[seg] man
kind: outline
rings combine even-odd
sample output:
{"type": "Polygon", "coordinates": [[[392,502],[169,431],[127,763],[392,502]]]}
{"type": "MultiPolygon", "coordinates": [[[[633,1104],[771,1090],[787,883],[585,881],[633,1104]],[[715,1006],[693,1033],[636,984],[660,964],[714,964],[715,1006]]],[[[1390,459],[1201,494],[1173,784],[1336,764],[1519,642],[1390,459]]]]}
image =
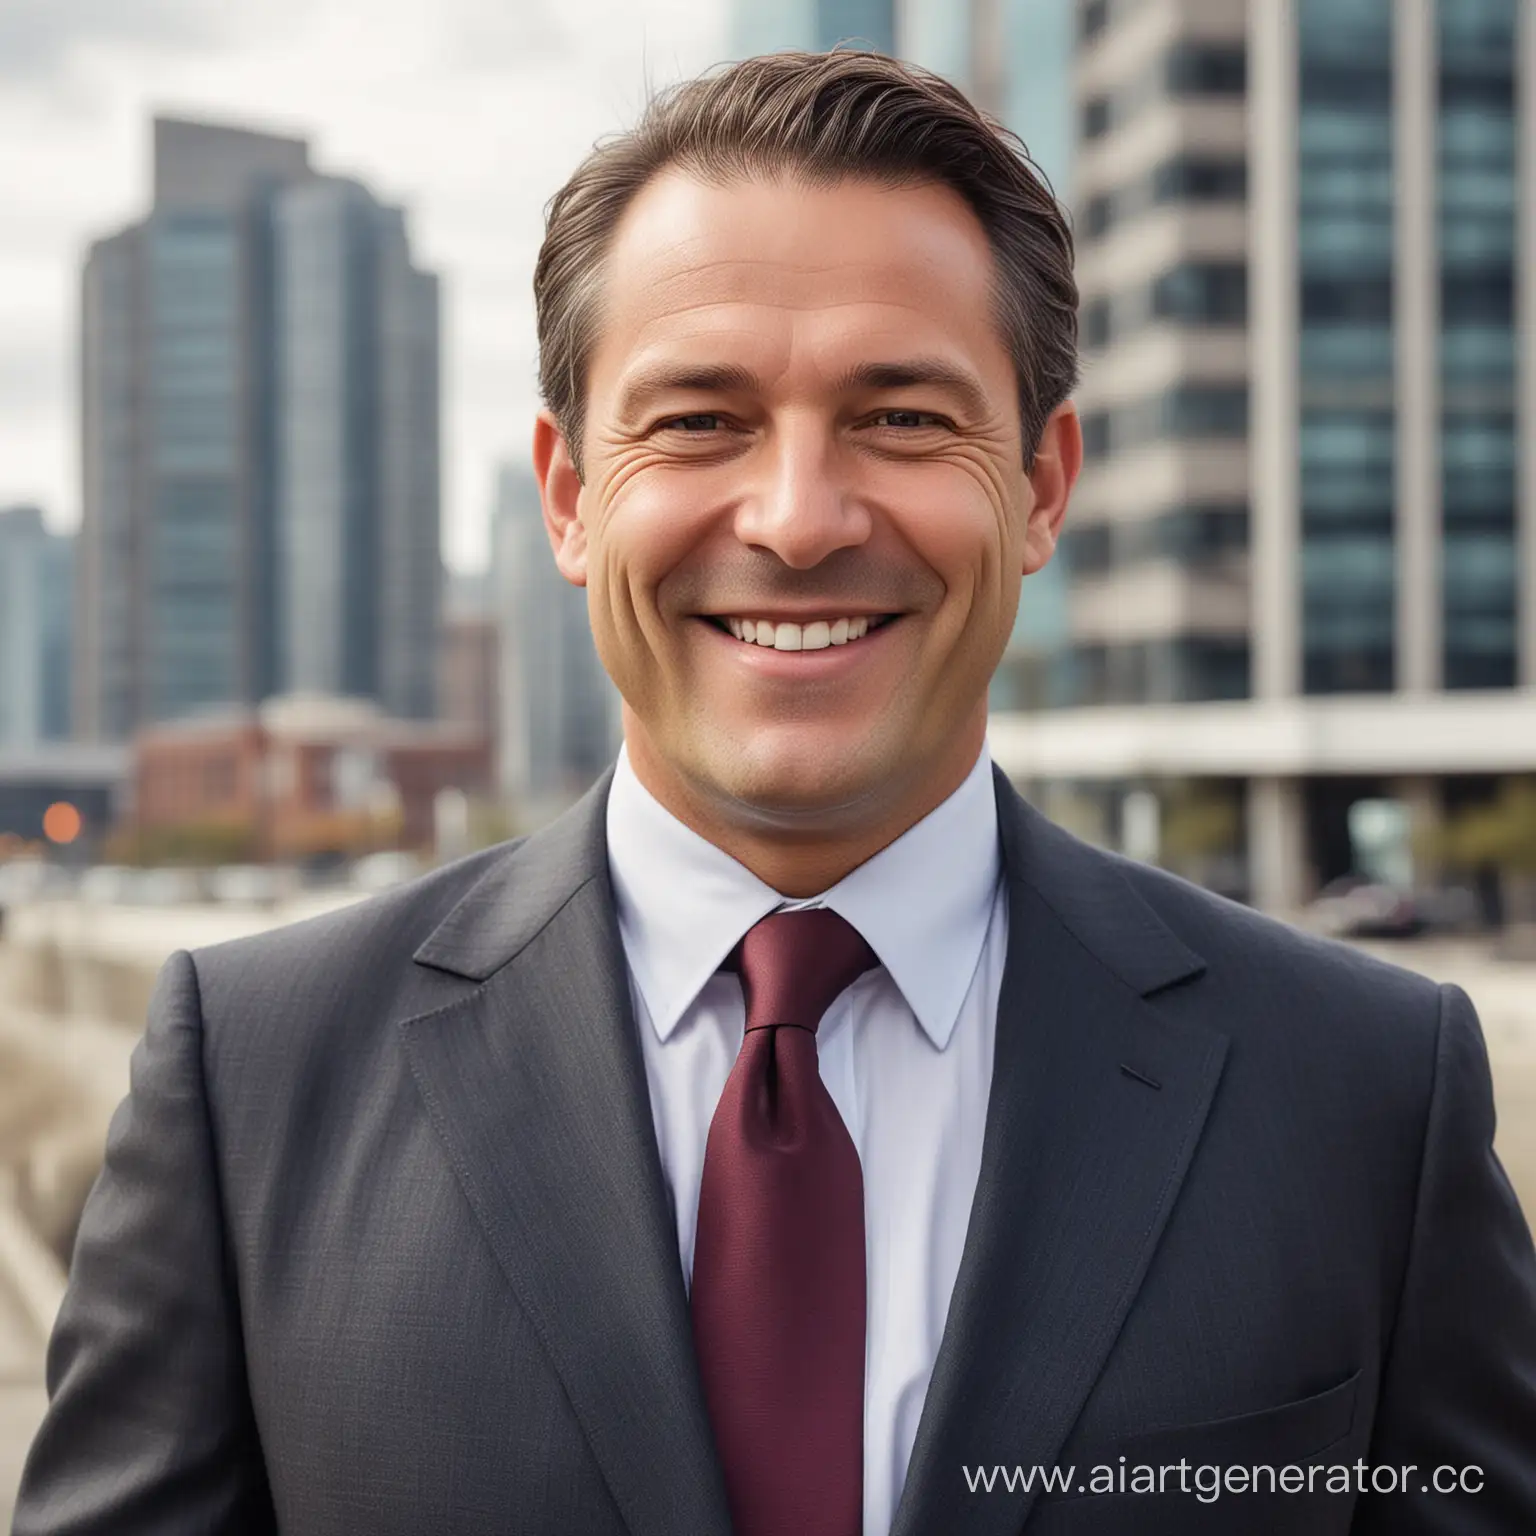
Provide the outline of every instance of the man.
{"type": "Polygon", "coordinates": [[[636,132],[595,152],[554,200],[535,280],[545,398],[534,449],[557,566],[586,590],[597,648],[624,698],[624,752],[591,792],[553,825],[339,914],[167,961],[80,1239],[48,1366],[52,1404],[26,1469],[17,1532],[549,1533],[553,1536],[928,1536],[932,1533],[1508,1533],[1536,1531],[1536,1258],[1492,1145],[1493,1113],[1482,1035],[1466,995],[1315,939],[1071,838],[1022,801],[985,752],[986,696],[1027,576],[1050,559],[1080,462],[1071,243],[1059,210],[1013,142],[940,81],[877,56],[756,58],[663,97],[636,132]]]}

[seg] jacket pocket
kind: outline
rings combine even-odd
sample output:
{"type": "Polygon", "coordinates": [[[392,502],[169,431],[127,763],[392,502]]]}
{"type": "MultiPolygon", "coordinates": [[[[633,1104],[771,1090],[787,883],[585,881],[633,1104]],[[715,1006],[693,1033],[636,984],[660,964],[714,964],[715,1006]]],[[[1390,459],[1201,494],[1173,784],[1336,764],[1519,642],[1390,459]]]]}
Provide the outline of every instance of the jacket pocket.
{"type": "Polygon", "coordinates": [[[1184,1461],[1192,1467],[1268,1467],[1276,1469],[1307,1463],[1348,1439],[1354,1427],[1361,1373],[1359,1369],[1339,1384],[1306,1398],[1239,1415],[1158,1428],[1084,1446],[1072,1457],[1081,1481],[1071,1493],[1046,1496],[1045,1503],[1066,1503],[1081,1498],[1107,1497],[1086,1486],[1092,1467],[1108,1466],[1118,1478],[1123,1462],[1127,1477],[1136,1466],[1173,1467],[1184,1461]]]}
{"type": "Polygon", "coordinates": [[[1198,1464],[1231,1465],[1256,1462],[1277,1467],[1309,1460],[1348,1437],[1353,1427],[1361,1371],[1357,1371],[1335,1386],[1303,1399],[1239,1415],[1140,1432],[1114,1441],[1108,1461],[1125,1455],[1128,1463],[1168,1463],[1185,1459],[1198,1464]]]}

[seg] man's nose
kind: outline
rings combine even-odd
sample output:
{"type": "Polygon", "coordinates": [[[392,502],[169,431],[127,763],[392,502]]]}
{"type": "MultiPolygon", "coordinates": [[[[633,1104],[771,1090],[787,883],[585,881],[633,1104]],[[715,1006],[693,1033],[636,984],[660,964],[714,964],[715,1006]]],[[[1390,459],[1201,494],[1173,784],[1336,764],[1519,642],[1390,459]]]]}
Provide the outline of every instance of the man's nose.
{"type": "Polygon", "coordinates": [[[853,482],[853,467],[829,426],[804,418],[787,424],[774,434],[756,457],[751,485],[737,512],[736,533],[742,542],[770,550],[789,566],[801,569],[812,568],[837,549],[862,543],[869,537],[872,521],[869,510],[853,482]]]}

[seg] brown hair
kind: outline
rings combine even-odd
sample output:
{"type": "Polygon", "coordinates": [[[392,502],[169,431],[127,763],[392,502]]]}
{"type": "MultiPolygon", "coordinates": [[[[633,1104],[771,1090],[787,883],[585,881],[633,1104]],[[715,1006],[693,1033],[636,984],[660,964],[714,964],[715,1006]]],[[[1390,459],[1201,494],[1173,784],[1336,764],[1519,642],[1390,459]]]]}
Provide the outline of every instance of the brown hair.
{"type": "Polygon", "coordinates": [[[541,390],[580,471],[587,365],[597,329],[603,262],[615,228],[632,199],[660,171],[674,165],[713,183],[788,172],[815,186],[863,177],[891,185],[944,184],[965,198],[986,230],[998,271],[995,310],[1017,377],[1025,462],[1031,463],[1047,417],[1069,395],[1077,380],[1077,288],[1072,268],[1073,240],[1065,215],[1019,137],[973,106],[958,88],[931,72],[880,54],[840,50],[826,53],[785,52],[748,59],[673,86],[651,99],[637,127],[596,146],[547,206],[545,234],[534,275],[541,390]]]}

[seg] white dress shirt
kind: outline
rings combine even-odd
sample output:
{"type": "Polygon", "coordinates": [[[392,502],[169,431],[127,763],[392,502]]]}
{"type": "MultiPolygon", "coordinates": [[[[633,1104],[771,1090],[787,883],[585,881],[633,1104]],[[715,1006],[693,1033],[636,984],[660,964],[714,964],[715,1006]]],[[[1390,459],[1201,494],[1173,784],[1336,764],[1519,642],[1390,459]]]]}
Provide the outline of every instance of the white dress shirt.
{"type": "Polygon", "coordinates": [[[864,1180],[867,1281],[863,1536],[887,1536],[899,1498],[956,1278],[979,1171],[1008,924],[990,756],[984,745],[976,765],[954,793],[904,834],[817,898],[789,901],[667,811],[640,782],[621,748],[606,810],[608,853],[663,1171],[675,1214],[685,1283],[690,1282],[699,1191],[709,1125],[743,1039],[745,1012],[740,980],[717,970],[746,929],[775,909],[825,905],[859,930],[881,962],[840,993],[820,1024],[817,1037],[820,1073],[858,1149],[864,1180]]]}

